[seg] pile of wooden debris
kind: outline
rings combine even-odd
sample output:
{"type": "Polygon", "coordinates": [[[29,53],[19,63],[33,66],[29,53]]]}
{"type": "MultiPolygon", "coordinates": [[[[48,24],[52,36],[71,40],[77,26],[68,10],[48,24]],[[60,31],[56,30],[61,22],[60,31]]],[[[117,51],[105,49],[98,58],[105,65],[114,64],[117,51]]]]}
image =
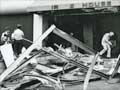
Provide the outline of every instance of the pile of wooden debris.
{"type": "Polygon", "coordinates": [[[85,80],[85,85],[87,86],[86,82],[93,79],[101,79],[101,77],[108,79],[111,77],[113,77],[116,72],[117,72],[120,61],[119,58],[120,58],[118,55],[118,58],[109,59],[109,63],[107,63],[107,65],[109,64],[108,68],[105,61],[108,61],[108,59],[103,59],[99,57],[99,54],[96,54],[96,52],[78,40],[64,32],[58,29],[53,25],[45,32],[45,33],[24,52],[21,56],[17,58],[17,60],[12,63],[0,76],[0,90],[41,90],[41,88],[47,88],[53,90],[53,89],[58,90],[63,90],[67,85],[74,84],[79,84],[84,82],[85,80]],[[59,49],[55,51],[53,48],[49,47],[40,47],[39,45],[51,32],[63,38],[77,46],[87,52],[87,54],[83,54],[79,52],[74,52],[69,48],[64,48],[56,44],[55,44],[58,48],[59,49]],[[94,73],[91,75],[92,71],[94,73]],[[109,72],[109,75],[106,73],[109,72]]]}

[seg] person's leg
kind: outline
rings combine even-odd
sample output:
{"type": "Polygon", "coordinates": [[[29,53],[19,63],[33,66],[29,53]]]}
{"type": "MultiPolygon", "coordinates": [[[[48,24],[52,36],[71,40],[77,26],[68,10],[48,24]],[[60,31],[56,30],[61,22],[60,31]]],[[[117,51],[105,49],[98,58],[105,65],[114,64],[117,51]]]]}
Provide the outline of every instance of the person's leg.
{"type": "Polygon", "coordinates": [[[107,45],[106,44],[102,44],[103,48],[104,49],[100,51],[100,55],[103,55],[107,50],[107,45]]]}
{"type": "Polygon", "coordinates": [[[22,53],[23,44],[23,40],[17,40],[18,48],[17,47],[18,53],[18,55],[22,53]]]}
{"type": "Polygon", "coordinates": [[[14,40],[13,44],[12,47],[13,45],[13,50],[16,56],[20,56],[19,55],[21,52],[23,45],[23,41],[21,40],[14,40]]]}
{"type": "Polygon", "coordinates": [[[111,57],[111,49],[110,45],[107,45],[107,57],[111,57]]]}
{"type": "Polygon", "coordinates": [[[18,56],[17,50],[18,46],[17,41],[15,39],[12,43],[12,45],[15,56],[18,56]]]}
{"type": "Polygon", "coordinates": [[[100,51],[100,55],[103,55],[106,51],[104,48],[100,51]]]}

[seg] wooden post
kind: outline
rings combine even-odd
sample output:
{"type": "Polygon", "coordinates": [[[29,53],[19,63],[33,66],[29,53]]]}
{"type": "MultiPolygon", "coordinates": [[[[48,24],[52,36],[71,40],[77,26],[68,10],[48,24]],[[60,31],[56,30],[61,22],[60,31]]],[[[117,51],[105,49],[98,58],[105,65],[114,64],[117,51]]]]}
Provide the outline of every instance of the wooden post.
{"type": "Polygon", "coordinates": [[[89,47],[88,46],[77,39],[62,31],[56,28],[53,32],[54,33],[59,36],[73,44],[82,49],[88,53],[91,54],[95,54],[96,52],[96,51],[89,47]]]}
{"type": "Polygon", "coordinates": [[[83,90],[87,90],[88,85],[91,74],[92,74],[93,68],[97,59],[99,55],[100,54],[97,54],[92,61],[91,65],[90,66],[86,75],[86,77],[84,81],[84,83],[83,90]]]}
{"type": "MultiPolygon", "coordinates": [[[[43,16],[39,14],[35,14],[37,13],[33,14],[33,43],[36,39],[37,40],[38,37],[42,35],[43,31],[43,16]]],[[[42,46],[42,41],[40,44],[41,48],[42,46]]]]}

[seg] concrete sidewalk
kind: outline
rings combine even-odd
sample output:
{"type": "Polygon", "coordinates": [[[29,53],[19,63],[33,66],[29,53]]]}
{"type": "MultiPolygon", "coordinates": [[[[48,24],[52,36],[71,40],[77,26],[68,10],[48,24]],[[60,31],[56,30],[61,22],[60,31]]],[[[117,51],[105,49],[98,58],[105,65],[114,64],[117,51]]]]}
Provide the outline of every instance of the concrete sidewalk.
{"type": "MultiPolygon", "coordinates": [[[[88,88],[87,90],[120,90],[120,83],[112,84],[110,84],[103,80],[99,81],[97,81],[91,82],[89,83],[88,88]]],[[[66,90],[83,90],[83,84],[79,85],[69,86],[64,89],[66,90]]]]}

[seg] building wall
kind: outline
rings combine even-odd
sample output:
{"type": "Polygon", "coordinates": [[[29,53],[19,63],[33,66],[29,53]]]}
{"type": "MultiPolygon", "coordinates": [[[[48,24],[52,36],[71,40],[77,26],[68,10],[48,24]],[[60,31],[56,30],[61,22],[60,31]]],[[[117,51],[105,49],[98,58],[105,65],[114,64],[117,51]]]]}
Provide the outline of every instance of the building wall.
{"type": "MultiPolygon", "coordinates": [[[[58,28],[64,31],[69,34],[72,33],[73,33],[73,37],[74,37],[78,39],[90,47],[93,48],[93,36],[94,22],[93,15],[92,17],[90,16],[74,15],[69,15],[57,16],[58,15],[51,17],[53,16],[51,16],[48,21],[49,21],[49,24],[55,24],[57,28],[58,28]]],[[[70,43],[67,41],[53,34],[53,36],[51,33],[51,36],[48,41],[48,44],[54,47],[53,44],[54,43],[56,43],[60,45],[61,43],[63,46],[64,47],[68,47],[72,46],[71,43],[70,43]]],[[[75,47],[75,51],[78,51],[83,52],[83,50],[76,48],[75,47]]]]}
{"type": "MultiPolygon", "coordinates": [[[[83,15],[63,16],[53,17],[52,21],[50,22],[53,23],[59,28],[64,31],[68,33],[73,32],[75,33],[75,37],[77,38],[92,48],[99,52],[100,51],[102,50],[101,41],[103,35],[107,32],[113,31],[115,33],[114,37],[112,37],[115,42],[116,40],[116,45],[114,42],[114,45],[112,47],[112,53],[113,57],[116,57],[120,52],[120,29],[119,31],[120,27],[120,15],[118,14],[114,14],[115,13],[111,14],[100,14],[100,15],[98,14],[94,15],[96,14],[87,15],[83,15]]],[[[51,18],[50,19],[51,21],[51,18]]]]}
{"type": "MultiPolygon", "coordinates": [[[[115,36],[114,39],[115,39],[117,43],[115,44],[117,45],[112,48],[112,53],[116,55],[118,55],[120,52],[120,29],[120,15],[118,14],[104,14],[102,15],[86,15],[80,16],[82,15],[74,16],[70,16],[54,17],[50,18],[52,17],[45,16],[48,22],[43,22],[45,28],[49,28],[47,27],[51,25],[51,24],[55,24],[56,26],[62,30],[64,30],[68,33],[73,32],[75,33],[75,37],[87,44],[88,42],[88,46],[92,47],[92,43],[93,43],[93,47],[96,51],[100,51],[102,49],[101,42],[102,37],[104,34],[105,33],[111,31],[115,32],[115,36]],[[88,26],[92,24],[93,26],[93,28],[91,28],[85,27],[86,25],[88,26]],[[90,32],[90,36],[89,34],[88,32],[90,32]],[[83,29],[85,28],[85,30],[83,29]],[[89,43],[88,41],[89,39],[89,43]],[[89,31],[90,30],[92,31],[89,31]]],[[[15,28],[16,28],[16,24],[18,24],[18,23],[23,25],[23,30],[27,39],[32,40],[33,38],[33,15],[31,14],[21,14],[17,15],[19,14],[15,15],[0,15],[0,35],[6,29],[3,29],[7,26],[9,26],[12,33],[15,28]]],[[[31,44],[29,43],[26,45],[28,46],[31,44]]]]}
{"type": "MultiPolygon", "coordinates": [[[[22,29],[25,35],[25,39],[26,38],[30,40],[34,39],[33,38],[33,15],[31,14],[18,14],[14,15],[0,15],[0,36],[2,32],[5,31],[5,27],[7,26],[8,28],[9,26],[12,33],[16,27],[16,24],[20,24],[23,25],[22,29]]],[[[31,43],[26,43],[27,48],[30,44],[31,43]]]]}

